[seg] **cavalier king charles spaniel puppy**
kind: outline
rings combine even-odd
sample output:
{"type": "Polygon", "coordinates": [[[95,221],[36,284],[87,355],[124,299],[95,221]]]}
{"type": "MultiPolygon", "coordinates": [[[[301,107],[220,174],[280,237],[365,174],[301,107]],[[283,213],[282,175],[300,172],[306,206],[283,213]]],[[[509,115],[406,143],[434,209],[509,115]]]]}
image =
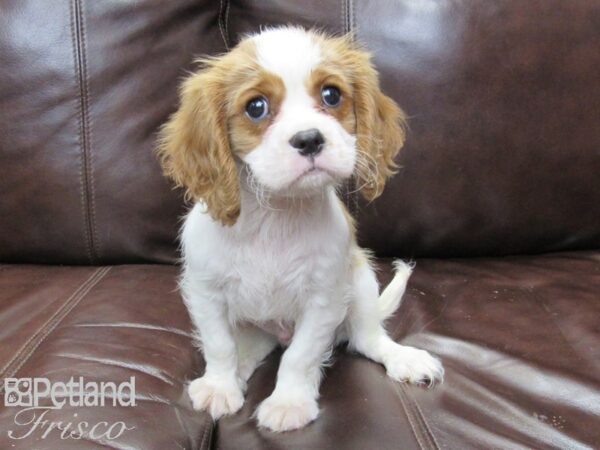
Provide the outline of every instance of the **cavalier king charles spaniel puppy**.
{"type": "Polygon", "coordinates": [[[394,278],[381,294],[368,252],[357,245],[353,220],[335,190],[352,175],[363,196],[370,201],[381,194],[386,181],[397,169],[393,159],[404,143],[404,115],[394,101],[382,93],[369,54],[347,37],[332,37],[295,27],[268,29],[245,38],[229,54],[201,60],[203,67],[182,82],[179,107],[162,129],[158,152],[164,171],[194,204],[182,229],[183,271],[180,287],[198,336],[206,366],[204,375],[190,382],[188,391],[195,409],[208,411],[214,419],[237,412],[243,406],[246,383],[262,360],[279,344],[286,347],[280,362],[275,389],[256,409],[258,425],[277,432],[301,428],[318,417],[318,395],[323,366],[336,343],[347,342],[349,348],[384,366],[393,380],[430,385],[444,377],[441,363],[427,352],[395,343],[386,332],[384,322],[398,307],[412,269],[407,263],[396,261],[394,278]]]}

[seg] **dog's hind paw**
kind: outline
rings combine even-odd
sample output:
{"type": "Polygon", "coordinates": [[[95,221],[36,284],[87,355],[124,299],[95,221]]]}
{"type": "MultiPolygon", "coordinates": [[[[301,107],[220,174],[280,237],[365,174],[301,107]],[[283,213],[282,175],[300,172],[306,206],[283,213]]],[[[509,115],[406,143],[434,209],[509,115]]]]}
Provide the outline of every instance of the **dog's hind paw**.
{"type": "Polygon", "coordinates": [[[443,381],[444,371],[442,364],[438,359],[432,356],[426,351],[411,347],[398,345],[393,352],[388,353],[383,361],[387,371],[388,376],[397,381],[408,382],[414,384],[424,384],[430,387],[443,381]]]}

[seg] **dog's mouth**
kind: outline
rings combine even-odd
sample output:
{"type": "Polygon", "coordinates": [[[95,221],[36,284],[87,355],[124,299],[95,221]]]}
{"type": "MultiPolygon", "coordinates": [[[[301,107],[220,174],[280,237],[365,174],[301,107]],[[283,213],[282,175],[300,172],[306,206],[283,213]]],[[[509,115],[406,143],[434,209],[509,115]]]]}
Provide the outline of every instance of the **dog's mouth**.
{"type": "Polygon", "coordinates": [[[300,176],[300,178],[309,176],[313,176],[322,173],[328,173],[327,171],[322,168],[318,167],[313,163],[313,165],[308,169],[303,172],[300,176]]]}
{"type": "Polygon", "coordinates": [[[310,166],[303,171],[300,175],[296,177],[292,184],[298,181],[305,179],[310,179],[320,177],[335,179],[336,177],[334,173],[330,170],[318,164],[312,156],[309,161],[310,161],[310,166]]]}
{"type": "Polygon", "coordinates": [[[333,173],[327,169],[318,166],[313,163],[310,167],[305,170],[298,176],[295,179],[290,185],[297,185],[298,183],[315,185],[319,184],[323,184],[327,182],[336,178],[333,173]]]}
{"type": "Polygon", "coordinates": [[[310,164],[283,187],[278,189],[274,189],[260,182],[254,173],[251,166],[243,161],[239,166],[243,181],[241,185],[243,189],[249,192],[259,192],[263,195],[273,196],[274,195],[293,196],[306,190],[313,192],[320,189],[326,185],[337,182],[342,178],[330,169],[322,166],[311,158],[310,164]]]}

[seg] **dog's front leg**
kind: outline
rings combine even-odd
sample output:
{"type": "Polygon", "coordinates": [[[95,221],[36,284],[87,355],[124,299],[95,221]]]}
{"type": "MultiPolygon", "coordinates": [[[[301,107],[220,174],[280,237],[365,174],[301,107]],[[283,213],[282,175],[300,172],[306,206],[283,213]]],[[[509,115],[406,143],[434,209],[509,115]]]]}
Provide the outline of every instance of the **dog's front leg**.
{"type": "Polygon", "coordinates": [[[227,319],[226,305],[218,299],[218,293],[209,293],[203,289],[190,289],[189,285],[185,296],[190,315],[199,332],[203,355],[206,362],[206,368],[203,376],[192,381],[188,388],[189,395],[192,400],[194,409],[199,410],[206,410],[214,419],[237,412],[242,406],[244,401],[242,383],[237,374],[237,350],[233,334],[227,319]]]}
{"type": "Polygon", "coordinates": [[[316,418],[318,414],[317,398],[321,376],[321,366],[328,356],[333,344],[336,329],[343,319],[346,309],[341,305],[331,305],[323,306],[326,302],[317,301],[310,303],[315,306],[310,307],[296,324],[293,340],[283,355],[278,372],[276,386],[272,394],[258,406],[257,413],[258,425],[279,432],[301,428],[316,418]]]}

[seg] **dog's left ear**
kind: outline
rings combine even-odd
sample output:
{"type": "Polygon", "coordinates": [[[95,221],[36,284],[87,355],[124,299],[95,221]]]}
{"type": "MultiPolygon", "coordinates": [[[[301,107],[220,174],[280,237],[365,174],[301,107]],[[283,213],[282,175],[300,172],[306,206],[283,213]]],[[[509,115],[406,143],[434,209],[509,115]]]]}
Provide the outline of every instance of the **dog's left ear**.
{"type": "Polygon", "coordinates": [[[396,172],[397,166],[394,159],[405,142],[405,115],[393,100],[381,92],[378,73],[371,63],[370,54],[356,49],[354,69],[354,105],[356,118],[357,156],[357,168],[356,173],[357,183],[364,197],[370,201],[378,197],[383,191],[386,180],[396,172]]]}

